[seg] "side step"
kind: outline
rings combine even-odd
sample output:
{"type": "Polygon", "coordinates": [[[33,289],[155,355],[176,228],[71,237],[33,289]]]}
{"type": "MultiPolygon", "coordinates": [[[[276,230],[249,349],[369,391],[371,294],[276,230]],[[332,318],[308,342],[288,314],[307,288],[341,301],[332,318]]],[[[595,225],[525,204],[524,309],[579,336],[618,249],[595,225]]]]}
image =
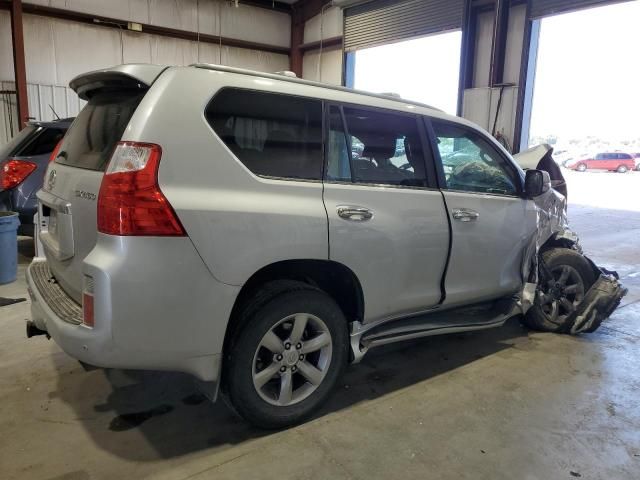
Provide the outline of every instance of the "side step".
{"type": "MultiPolygon", "coordinates": [[[[375,326],[368,330],[364,327],[359,339],[360,356],[354,353],[357,361],[371,348],[400,341],[435,335],[471,331],[499,327],[517,311],[517,301],[512,297],[456,309],[441,311],[394,320],[375,326]]],[[[354,342],[351,347],[355,347],[354,342]]]]}

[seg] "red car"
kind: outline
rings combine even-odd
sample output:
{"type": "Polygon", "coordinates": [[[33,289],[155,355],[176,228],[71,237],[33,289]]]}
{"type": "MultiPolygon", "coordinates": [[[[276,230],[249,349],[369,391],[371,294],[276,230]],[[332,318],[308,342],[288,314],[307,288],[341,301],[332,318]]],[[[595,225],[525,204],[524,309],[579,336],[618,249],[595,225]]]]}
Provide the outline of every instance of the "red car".
{"type": "Polygon", "coordinates": [[[566,165],[567,168],[583,172],[589,169],[600,170],[615,171],[621,173],[625,173],[636,168],[635,162],[632,156],[628,153],[616,152],[608,152],[604,153],[599,153],[592,158],[588,158],[572,161],[566,165]]]}

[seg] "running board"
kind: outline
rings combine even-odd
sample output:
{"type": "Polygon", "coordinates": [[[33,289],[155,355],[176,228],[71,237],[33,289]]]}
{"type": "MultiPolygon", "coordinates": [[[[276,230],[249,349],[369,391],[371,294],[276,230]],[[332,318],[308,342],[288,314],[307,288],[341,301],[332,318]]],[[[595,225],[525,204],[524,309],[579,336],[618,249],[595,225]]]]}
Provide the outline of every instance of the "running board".
{"type": "Polygon", "coordinates": [[[418,315],[394,320],[374,325],[354,325],[352,330],[351,339],[352,352],[354,356],[353,363],[359,362],[369,349],[380,346],[401,341],[436,335],[480,330],[502,326],[505,322],[517,312],[517,303],[515,299],[508,298],[467,307],[418,315]]]}

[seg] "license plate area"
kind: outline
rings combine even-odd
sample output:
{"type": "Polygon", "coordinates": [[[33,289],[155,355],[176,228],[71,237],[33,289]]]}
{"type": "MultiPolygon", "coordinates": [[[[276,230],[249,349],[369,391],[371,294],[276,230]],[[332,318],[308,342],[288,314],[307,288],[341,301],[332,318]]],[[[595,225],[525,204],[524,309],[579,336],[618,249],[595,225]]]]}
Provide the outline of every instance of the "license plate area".
{"type": "Polygon", "coordinates": [[[39,204],[39,208],[38,212],[40,217],[39,228],[40,240],[46,252],[59,261],[67,260],[73,257],[74,253],[73,229],[71,211],[69,203],[47,192],[42,190],[37,193],[39,204]]]}

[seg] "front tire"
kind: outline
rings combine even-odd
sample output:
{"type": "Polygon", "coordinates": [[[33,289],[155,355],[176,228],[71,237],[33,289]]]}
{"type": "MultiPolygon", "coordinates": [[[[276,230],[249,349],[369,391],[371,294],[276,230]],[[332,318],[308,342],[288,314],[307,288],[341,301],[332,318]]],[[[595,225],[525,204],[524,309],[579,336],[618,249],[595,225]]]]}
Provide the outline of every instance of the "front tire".
{"type": "Polygon", "coordinates": [[[582,163],[576,167],[577,171],[581,172],[585,172],[587,169],[587,168],[586,164],[582,163]]]}
{"type": "MultiPolygon", "coordinates": [[[[332,298],[322,291],[302,283],[288,282],[289,287],[270,296],[259,305],[246,307],[241,327],[232,343],[225,372],[229,398],[236,411],[245,419],[261,428],[281,428],[302,422],[323,404],[340,378],[348,359],[348,338],[347,323],[341,310],[332,298]]],[[[259,292],[254,298],[262,298],[259,292]]]]}
{"type": "Polygon", "coordinates": [[[536,330],[552,332],[561,332],[567,330],[570,315],[583,298],[596,279],[595,275],[589,262],[581,255],[573,250],[565,248],[554,248],[544,251],[541,255],[542,259],[553,278],[545,281],[540,279],[539,285],[534,303],[524,316],[523,322],[529,327],[536,330]]]}

